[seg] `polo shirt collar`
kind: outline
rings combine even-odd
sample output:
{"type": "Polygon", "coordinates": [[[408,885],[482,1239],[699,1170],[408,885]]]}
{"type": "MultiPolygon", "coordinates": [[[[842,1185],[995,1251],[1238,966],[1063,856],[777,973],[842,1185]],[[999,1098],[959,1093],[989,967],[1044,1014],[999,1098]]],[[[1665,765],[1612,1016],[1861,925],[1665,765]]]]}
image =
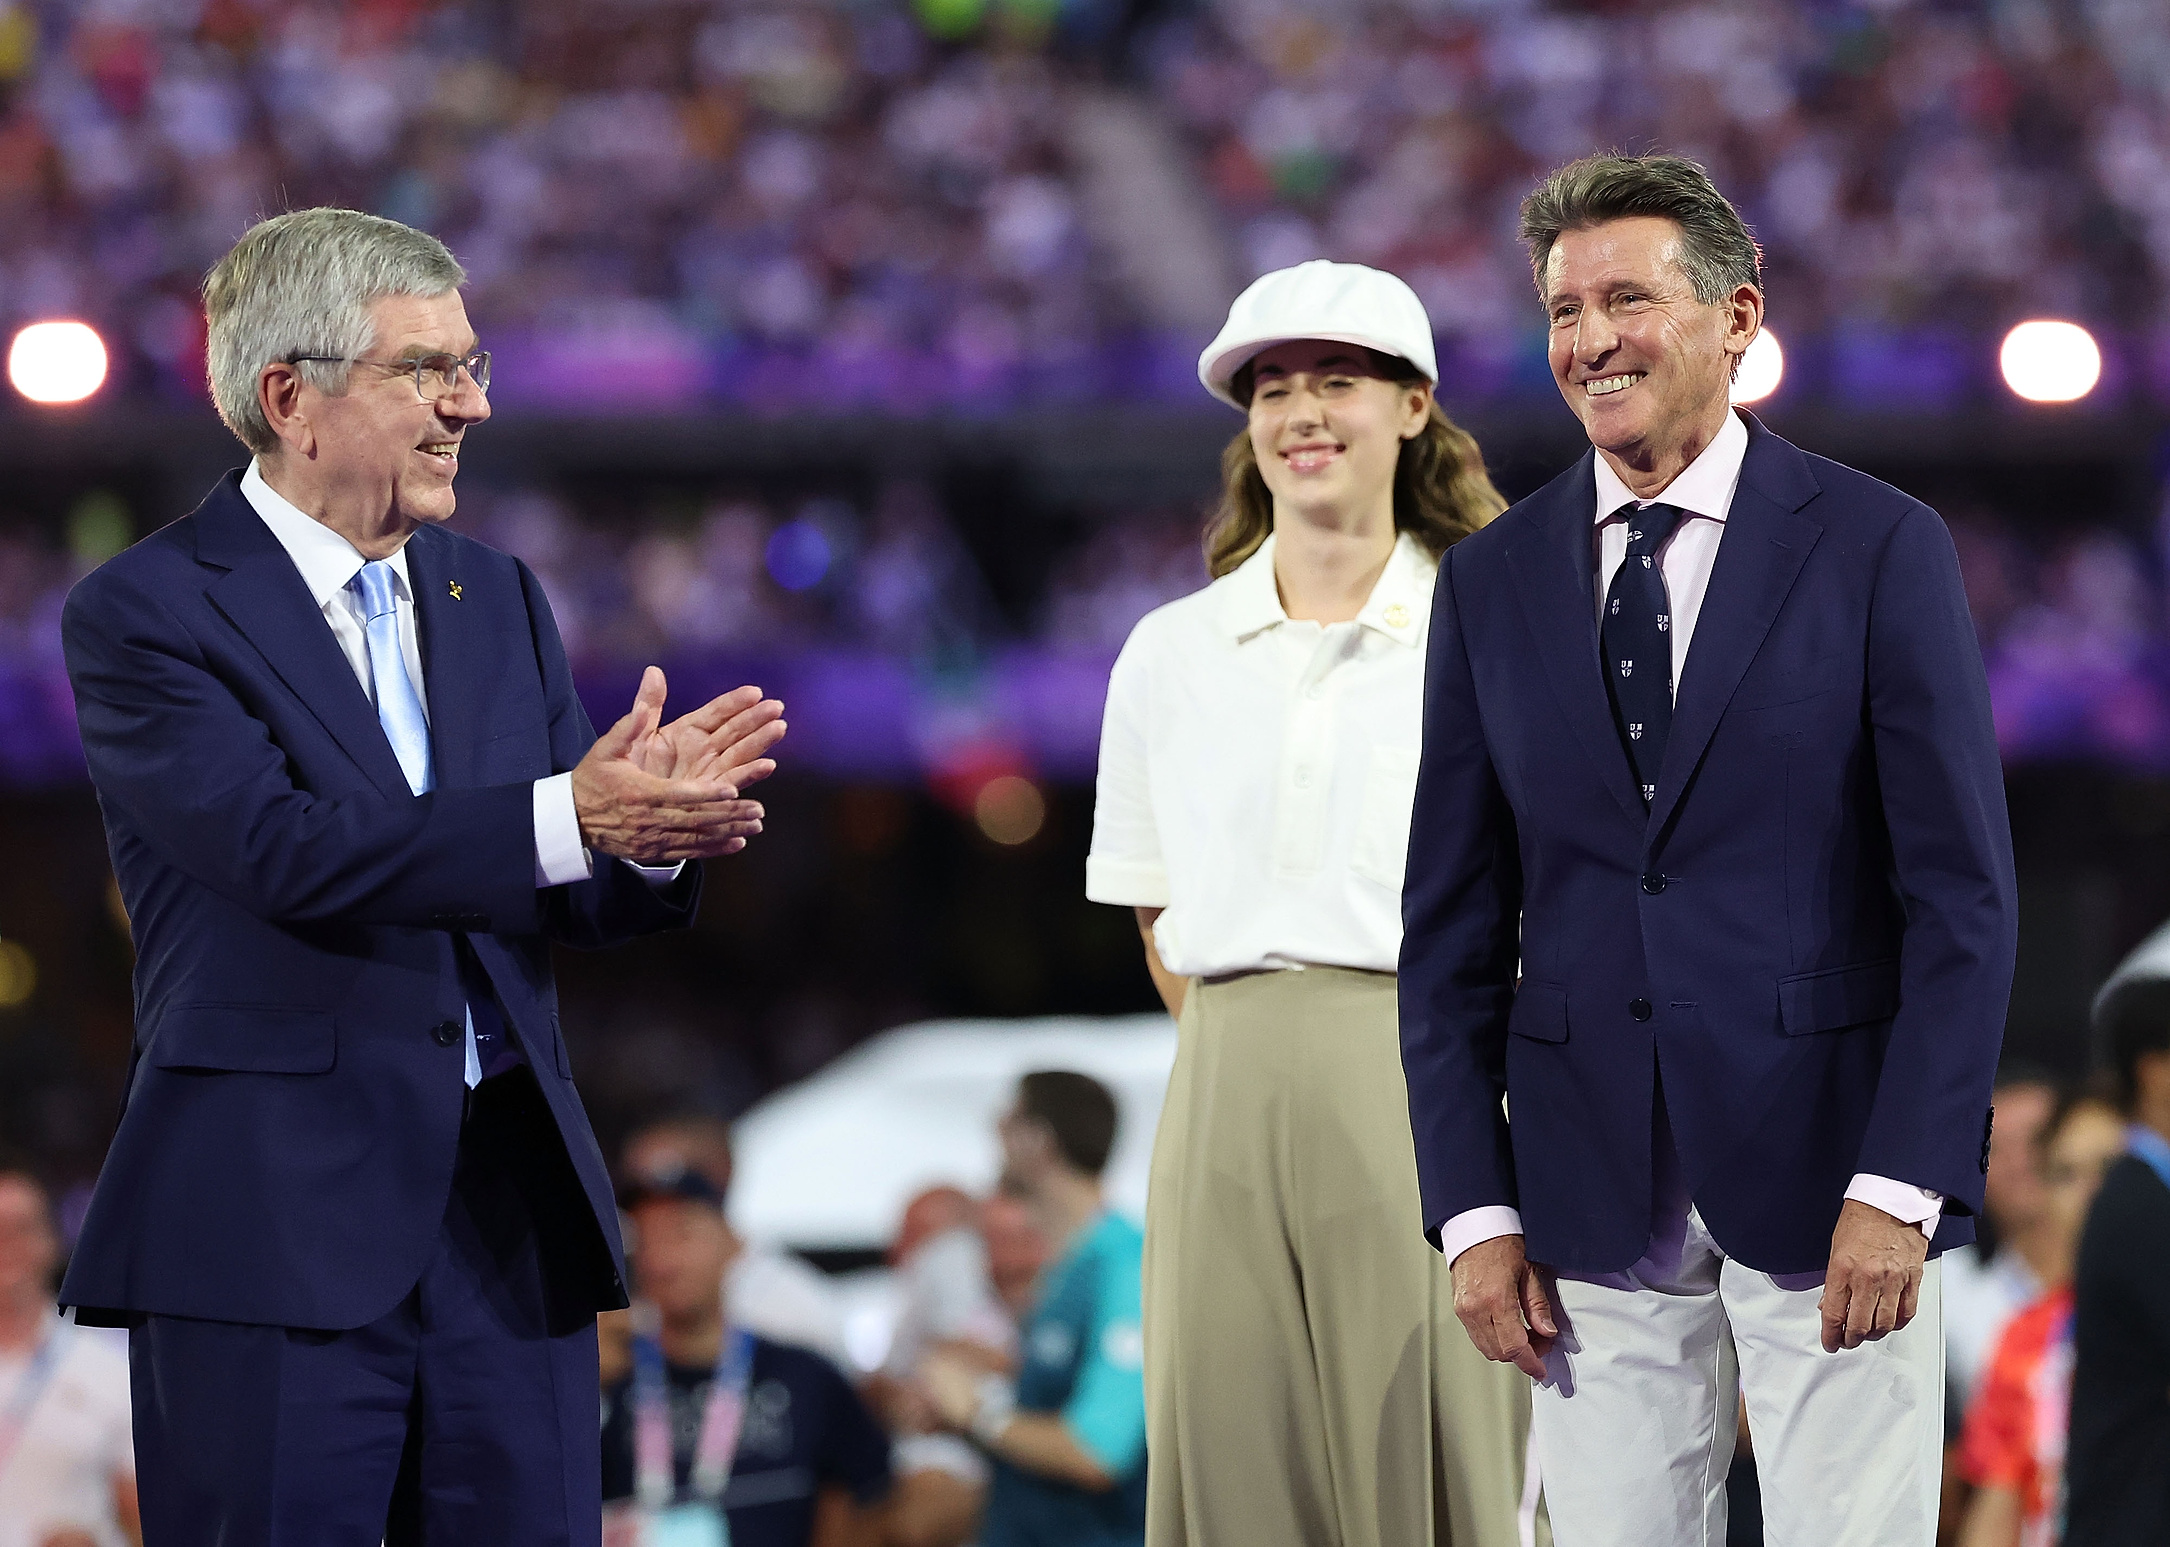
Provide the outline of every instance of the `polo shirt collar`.
{"type": "MultiPolygon", "coordinates": [[[[1394,550],[1355,622],[1407,646],[1421,644],[1431,601],[1427,584],[1436,566],[1425,547],[1407,531],[1398,532],[1394,550]]],[[[1274,626],[1290,621],[1281,602],[1273,569],[1276,535],[1269,533],[1258,549],[1237,568],[1216,583],[1222,591],[1217,614],[1223,630],[1240,642],[1274,626]]]]}
{"type": "MultiPolygon", "coordinates": [[[[291,558],[320,610],[346,589],[367,561],[346,538],[299,509],[270,486],[262,476],[259,465],[253,459],[241,482],[240,491],[291,558]]],[[[412,601],[404,546],[388,558],[401,593],[412,601]]]]}
{"type": "MultiPolygon", "coordinates": [[[[1691,514],[1723,523],[1727,519],[1749,442],[1747,427],[1738,412],[1729,410],[1724,425],[1706,448],[1655,498],[1691,514]]],[[[1644,503],[1621,479],[1603,455],[1594,455],[1596,491],[1594,521],[1601,525],[1626,505],[1644,503]]]]}

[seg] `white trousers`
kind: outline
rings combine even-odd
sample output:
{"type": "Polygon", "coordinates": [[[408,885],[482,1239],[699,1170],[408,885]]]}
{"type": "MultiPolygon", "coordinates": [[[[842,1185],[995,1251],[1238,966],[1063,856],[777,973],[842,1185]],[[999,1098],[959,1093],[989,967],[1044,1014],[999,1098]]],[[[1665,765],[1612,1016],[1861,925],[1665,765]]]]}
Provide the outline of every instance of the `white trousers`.
{"type": "Polygon", "coordinates": [[[1656,1236],[1648,1255],[1625,1273],[1557,1282],[1563,1332],[1534,1395],[1534,1430],[1557,1547],[1724,1547],[1727,1518],[1725,1482],[1735,1447],[1739,1401],[1746,1400],[1770,1547],[1934,1547],[1938,1514],[1944,1385],[1939,1264],[1929,1263],[1915,1320],[1900,1332],[1850,1351],[1823,1352],[1819,1306],[1822,1275],[1777,1279],[1728,1259],[1691,1208],[1656,1236]]]}

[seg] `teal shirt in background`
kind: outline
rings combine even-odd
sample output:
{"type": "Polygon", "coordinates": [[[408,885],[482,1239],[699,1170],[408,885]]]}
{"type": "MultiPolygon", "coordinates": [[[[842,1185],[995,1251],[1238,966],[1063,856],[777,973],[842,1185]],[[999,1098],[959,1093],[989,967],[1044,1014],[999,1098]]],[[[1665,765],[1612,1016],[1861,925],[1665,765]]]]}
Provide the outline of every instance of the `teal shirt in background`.
{"type": "Polygon", "coordinates": [[[1046,1273],[1039,1301],[1022,1329],[1022,1362],[1017,1389],[1019,1413],[1059,1414],[1074,1439],[1116,1483],[1112,1489],[1097,1493],[1022,1470],[997,1458],[980,1539],[981,1547],[1141,1547],[1144,1534],[1146,1461],[1141,1319],[1142,1235],[1134,1223],[1106,1212],[1081,1233],[1066,1256],[1046,1273]]]}

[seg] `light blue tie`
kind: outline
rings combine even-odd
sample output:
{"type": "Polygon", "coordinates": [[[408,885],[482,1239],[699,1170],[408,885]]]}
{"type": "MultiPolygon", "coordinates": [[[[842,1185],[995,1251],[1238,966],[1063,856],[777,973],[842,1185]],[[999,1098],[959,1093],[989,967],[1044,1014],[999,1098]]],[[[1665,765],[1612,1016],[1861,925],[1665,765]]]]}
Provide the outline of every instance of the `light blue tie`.
{"type": "MultiPolygon", "coordinates": [[[[417,690],[405,667],[396,605],[395,574],[388,561],[367,561],[348,585],[362,601],[371,675],[380,724],[414,794],[428,793],[434,785],[429,726],[417,690]]],[[[465,1018],[464,1081],[471,1088],[477,1084],[482,1070],[471,1003],[465,1018]]]]}
{"type": "Polygon", "coordinates": [[[380,724],[414,794],[428,793],[434,786],[428,721],[404,662],[396,604],[394,571],[388,561],[367,562],[348,585],[362,600],[375,699],[380,724]]]}

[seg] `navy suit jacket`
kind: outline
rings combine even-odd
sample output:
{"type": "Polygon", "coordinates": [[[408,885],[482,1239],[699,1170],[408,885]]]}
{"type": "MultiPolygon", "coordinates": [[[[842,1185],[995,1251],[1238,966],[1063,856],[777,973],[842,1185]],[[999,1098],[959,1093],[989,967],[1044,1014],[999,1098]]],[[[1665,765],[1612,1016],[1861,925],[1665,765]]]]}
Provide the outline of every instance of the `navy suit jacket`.
{"type": "Polygon", "coordinates": [[[1646,813],[1610,708],[1599,662],[1593,556],[1594,453],[1444,556],[1429,639],[1422,756],[1405,887],[1400,989],[1403,1050],[1427,1233],[1473,1206],[1518,1206],[1531,1259],[1579,1273],[1617,1272],[1640,1258],[1651,1234],[1655,1078],[1692,1195],[1716,1241],[1745,1265],[1771,1273],[1821,1272],[1850,1177],[1870,1172],[1945,1194],[1936,1250],[1969,1240],[1986,1170],[1989,1101],[2015,952],[2015,897],[2007,813],[1982,664],[1948,530],[1928,507],[1857,471],[1804,453],[1750,419],[1750,445],[1686,661],[1654,802],[1646,813]]]}
{"type": "Polygon", "coordinates": [[[431,719],[436,789],[414,797],[364,692],[291,559],[239,490],[237,473],[222,481],[197,510],[107,562],[71,592],[61,625],[83,742],[136,947],[134,1047],[124,1109],[61,1293],[92,1317],[149,1313],[307,1328],[357,1328],[386,1313],[415,1285],[440,1237],[464,1109],[461,981],[454,936],[467,936],[550,1108],[581,1187],[562,1189],[594,1223],[584,1282],[554,1286],[569,1307],[625,1304],[617,1218],[607,1173],[570,1078],[550,966],[550,941],[592,947],[691,922],[699,873],[654,890],[630,867],[598,855],[593,880],[536,888],[532,781],[572,768],[593,742],[544,594],[520,561],[437,527],[420,528],[406,545],[431,719]]]}

